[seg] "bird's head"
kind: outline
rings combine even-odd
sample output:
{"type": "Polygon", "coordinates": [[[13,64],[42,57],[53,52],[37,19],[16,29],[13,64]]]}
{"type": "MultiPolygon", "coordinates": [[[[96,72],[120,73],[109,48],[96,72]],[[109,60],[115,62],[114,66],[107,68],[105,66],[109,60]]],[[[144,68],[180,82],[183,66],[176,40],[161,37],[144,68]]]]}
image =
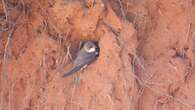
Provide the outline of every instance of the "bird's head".
{"type": "Polygon", "coordinates": [[[86,42],[85,43],[83,47],[86,52],[91,53],[99,54],[99,49],[97,48],[99,48],[97,44],[93,42],[88,41],[86,42]]]}

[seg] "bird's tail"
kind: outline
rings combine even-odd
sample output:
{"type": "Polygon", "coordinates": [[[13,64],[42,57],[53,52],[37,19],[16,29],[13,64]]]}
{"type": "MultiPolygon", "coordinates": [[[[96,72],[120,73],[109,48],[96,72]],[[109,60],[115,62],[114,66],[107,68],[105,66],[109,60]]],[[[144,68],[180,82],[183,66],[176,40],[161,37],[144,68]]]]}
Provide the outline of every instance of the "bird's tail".
{"type": "Polygon", "coordinates": [[[81,69],[81,66],[77,66],[73,68],[68,72],[63,75],[63,77],[66,77],[75,73],[81,69]]]}

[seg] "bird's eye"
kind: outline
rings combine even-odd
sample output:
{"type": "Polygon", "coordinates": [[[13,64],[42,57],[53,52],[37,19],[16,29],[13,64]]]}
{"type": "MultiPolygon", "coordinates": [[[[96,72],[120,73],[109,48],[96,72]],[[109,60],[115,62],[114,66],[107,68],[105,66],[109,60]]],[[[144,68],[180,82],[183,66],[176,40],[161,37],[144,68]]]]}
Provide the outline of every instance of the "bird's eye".
{"type": "Polygon", "coordinates": [[[88,45],[87,48],[90,49],[94,48],[94,46],[90,45],[88,45]]]}
{"type": "Polygon", "coordinates": [[[93,46],[90,46],[89,49],[94,48],[93,46]]]}

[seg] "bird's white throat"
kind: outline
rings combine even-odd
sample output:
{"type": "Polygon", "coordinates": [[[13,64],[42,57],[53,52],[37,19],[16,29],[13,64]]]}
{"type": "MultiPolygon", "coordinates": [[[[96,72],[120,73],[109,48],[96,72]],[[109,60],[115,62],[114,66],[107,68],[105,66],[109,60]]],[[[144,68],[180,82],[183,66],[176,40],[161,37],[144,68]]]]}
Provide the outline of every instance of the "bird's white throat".
{"type": "Polygon", "coordinates": [[[89,53],[95,52],[97,50],[95,48],[91,48],[89,49],[85,48],[85,50],[89,53]]]}

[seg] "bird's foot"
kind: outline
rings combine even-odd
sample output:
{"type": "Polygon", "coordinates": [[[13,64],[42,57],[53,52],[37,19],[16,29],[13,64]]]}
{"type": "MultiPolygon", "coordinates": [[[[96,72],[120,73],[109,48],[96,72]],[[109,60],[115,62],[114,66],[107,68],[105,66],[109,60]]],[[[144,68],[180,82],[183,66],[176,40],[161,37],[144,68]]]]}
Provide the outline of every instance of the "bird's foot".
{"type": "Polygon", "coordinates": [[[78,85],[80,84],[80,79],[79,75],[75,76],[74,79],[73,84],[78,85]]]}

